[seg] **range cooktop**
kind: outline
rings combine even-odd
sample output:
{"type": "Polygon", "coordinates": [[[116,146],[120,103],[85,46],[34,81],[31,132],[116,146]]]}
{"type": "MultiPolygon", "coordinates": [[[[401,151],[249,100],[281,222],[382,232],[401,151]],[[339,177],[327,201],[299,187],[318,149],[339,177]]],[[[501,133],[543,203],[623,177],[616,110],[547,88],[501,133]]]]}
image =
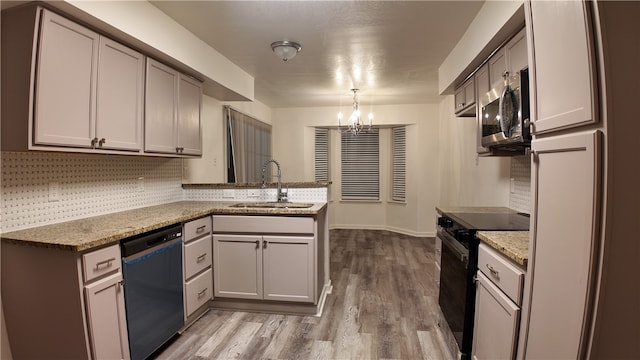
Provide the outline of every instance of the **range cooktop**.
{"type": "Polygon", "coordinates": [[[529,230],[529,218],[527,215],[518,213],[449,213],[447,216],[464,228],[469,230],[508,231],[524,231],[529,230]]]}

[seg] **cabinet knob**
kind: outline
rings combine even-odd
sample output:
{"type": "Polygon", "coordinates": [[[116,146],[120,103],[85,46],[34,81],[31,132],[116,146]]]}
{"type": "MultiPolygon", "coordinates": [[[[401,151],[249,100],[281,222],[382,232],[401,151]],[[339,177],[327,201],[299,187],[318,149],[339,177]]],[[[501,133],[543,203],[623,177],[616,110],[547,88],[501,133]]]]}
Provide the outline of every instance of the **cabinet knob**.
{"type": "Polygon", "coordinates": [[[101,138],[98,143],[98,144],[101,148],[106,141],[106,139],[105,138],[101,138]]]}
{"type": "Polygon", "coordinates": [[[258,240],[255,241],[256,247],[256,249],[259,249],[260,247],[260,241],[258,240]]]}
{"type": "Polygon", "coordinates": [[[96,137],[92,139],[91,142],[91,146],[94,147],[95,147],[96,143],[98,142],[98,138],[96,137]]]}
{"type": "Polygon", "coordinates": [[[266,249],[267,247],[268,241],[264,240],[263,243],[263,249],[266,249]]]}

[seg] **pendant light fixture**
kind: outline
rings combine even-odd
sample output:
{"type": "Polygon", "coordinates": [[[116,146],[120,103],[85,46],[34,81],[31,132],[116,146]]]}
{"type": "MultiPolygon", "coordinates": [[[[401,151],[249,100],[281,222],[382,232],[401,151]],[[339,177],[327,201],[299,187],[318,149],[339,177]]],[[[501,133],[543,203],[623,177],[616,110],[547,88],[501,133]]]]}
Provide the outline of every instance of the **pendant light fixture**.
{"type": "MultiPolygon", "coordinates": [[[[360,108],[358,100],[357,93],[360,89],[355,88],[350,90],[353,92],[353,101],[352,112],[344,125],[342,121],[343,116],[341,111],[337,114],[338,119],[338,125],[340,130],[346,132],[350,132],[355,135],[361,132],[366,127],[362,119],[361,114],[360,108]]],[[[372,126],[373,115],[374,114],[370,112],[368,116],[368,126],[367,130],[370,130],[372,126]]]]}
{"type": "Polygon", "coordinates": [[[296,56],[301,49],[301,45],[295,42],[284,40],[286,41],[276,41],[271,44],[272,51],[280,58],[285,62],[291,59],[296,56]]]}

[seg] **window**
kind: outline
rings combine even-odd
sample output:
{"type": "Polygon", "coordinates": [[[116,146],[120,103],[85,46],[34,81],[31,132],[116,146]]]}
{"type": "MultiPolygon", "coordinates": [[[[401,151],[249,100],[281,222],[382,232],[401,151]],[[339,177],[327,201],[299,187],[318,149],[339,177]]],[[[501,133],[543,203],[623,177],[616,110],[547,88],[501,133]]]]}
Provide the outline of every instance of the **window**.
{"type": "Polygon", "coordinates": [[[329,129],[321,128],[315,128],[315,181],[329,181],[329,129]]]}
{"type": "Polygon", "coordinates": [[[265,162],[271,158],[271,125],[264,123],[230,108],[228,106],[223,110],[226,116],[227,136],[227,182],[234,183],[260,182],[262,177],[262,167],[265,162]]]}
{"type": "Polygon", "coordinates": [[[402,126],[403,127],[396,127],[392,129],[392,180],[391,199],[395,201],[406,201],[406,127],[402,126]]]}
{"type": "Polygon", "coordinates": [[[341,156],[342,172],[341,176],[342,188],[342,199],[347,200],[379,200],[379,133],[378,129],[373,129],[367,132],[362,132],[357,135],[347,132],[341,133],[341,143],[342,151],[341,156]]]}

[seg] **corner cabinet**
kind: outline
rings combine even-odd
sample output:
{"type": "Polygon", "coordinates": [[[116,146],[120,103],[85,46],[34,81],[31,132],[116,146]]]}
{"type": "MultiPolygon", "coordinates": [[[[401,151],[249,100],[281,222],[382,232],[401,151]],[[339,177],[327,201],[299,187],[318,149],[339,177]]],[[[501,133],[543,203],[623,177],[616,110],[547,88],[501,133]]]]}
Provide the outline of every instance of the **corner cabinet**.
{"type": "Polygon", "coordinates": [[[145,152],[185,155],[202,155],[201,136],[201,115],[202,87],[199,81],[190,78],[167,66],[152,59],[147,59],[146,93],[145,104],[146,109],[145,118],[145,152]]]}
{"type": "Polygon", "coordinates": [[[118,244],[81,254],[73,251],[2,242],[2,302],[10,345],[14,358],[34,358],[49,359],[54,358],[77,359],[129,359],[129,350],[122,280],[120,249],[118,244]],[[39,339],[36,347],[32,339],[39,339]]]}
{"type": "Polygon", "coordinates": [[[321,291],[324,275],[320,263],[324,252],[318,245],[315,229],[316,225],[313,217],[261,216],[235,216],[213,215],[214,228],[213,247],[215,268],[214,285],[215,297],[243,299],[268,300],[309,303],[316,304],[321,291]]]}

